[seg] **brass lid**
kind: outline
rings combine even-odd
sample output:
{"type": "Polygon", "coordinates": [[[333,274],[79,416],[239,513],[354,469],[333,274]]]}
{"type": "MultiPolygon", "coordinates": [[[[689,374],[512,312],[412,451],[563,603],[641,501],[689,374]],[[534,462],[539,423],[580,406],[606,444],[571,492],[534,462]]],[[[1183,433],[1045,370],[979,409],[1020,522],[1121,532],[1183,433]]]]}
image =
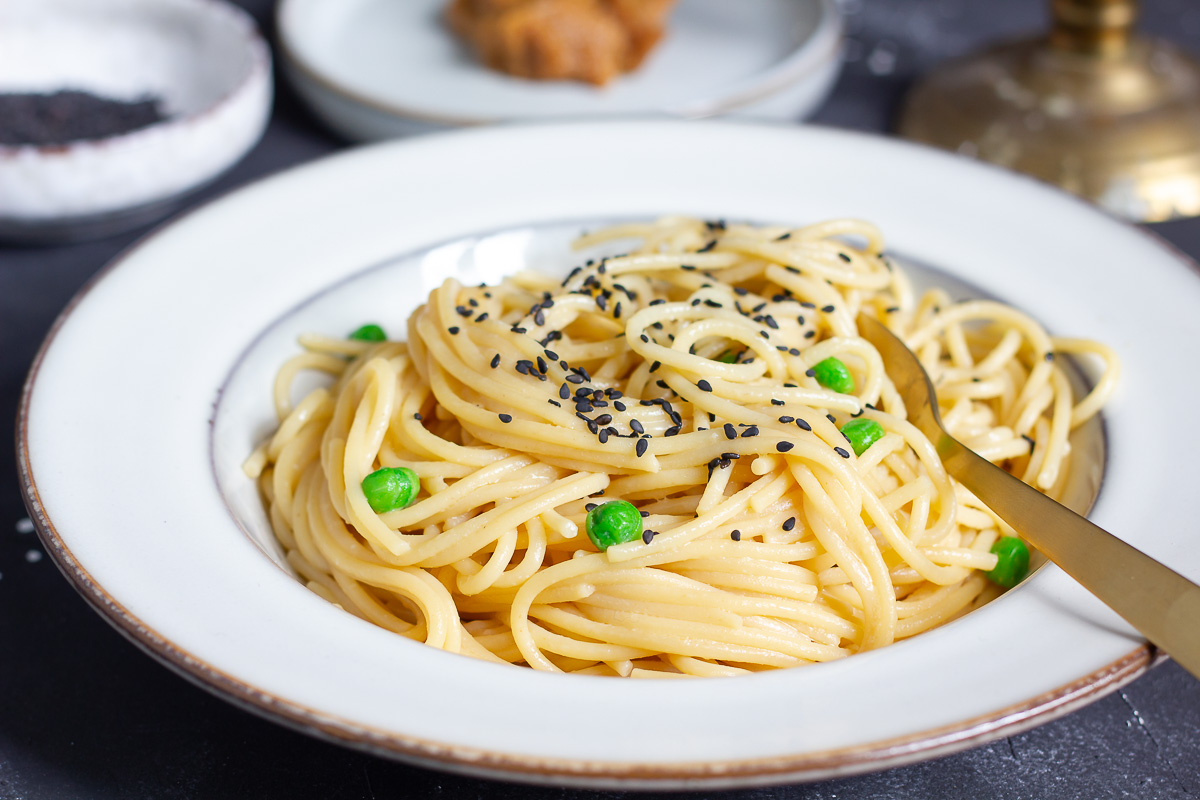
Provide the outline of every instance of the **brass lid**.
{"type": "Polygon", "coordinates": [[[1116,215],[1143,222],[1200,215],[1200,63],[1167,44],[1129,34],[1133,5],[1123,0],[1054,0],[1056,25],[1048,38],[1003,45],[935,68],[908,96],[897,127],[902,136],[992,162],[1038,177],[1094,202],[1116,215]]]}

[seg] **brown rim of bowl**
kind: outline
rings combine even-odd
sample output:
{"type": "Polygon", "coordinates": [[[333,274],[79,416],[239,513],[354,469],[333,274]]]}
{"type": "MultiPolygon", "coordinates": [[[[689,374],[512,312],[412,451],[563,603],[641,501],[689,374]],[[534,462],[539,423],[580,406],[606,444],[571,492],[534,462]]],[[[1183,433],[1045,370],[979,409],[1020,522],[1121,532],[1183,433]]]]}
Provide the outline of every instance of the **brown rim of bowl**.
{"type": "MultiPolygon", "coordinates": [[[[33,361],[22,390],[16,426],[17,461],[25,503],[47,552],[74,587],[109,623],[138,646],[202,688],[269,719],[325,739],[425,767],[520,782],[553,783],[600,788],[667,788],[673,785],[711,789],[815,781],[862,774],[939,757],[1022,732],[1062,716],[1119,689],[1163,659],[1151,644],[1143,644],[1101,669],[1042,694],[994,712],[919,733],[836,750],[724,762],[676,762],[656,765],[542,758],[490,751],[428,740],[366,726],[291,701],[244,682],[184,650],[137,618],[93,579],[68,548],[43,507],[29,458],[28,435],[29,403],[41,364],[62,326],[96,284],[140,248],[152,234],[130,246],[87,281],[54,322],[33,361]]],[[[1148,240],[1164,247],[1162,239],[1147,233],[1148,240]]],[[[1167,245],[1168,253],[1177,259],[1180,252],[1167,245]]]]}
{"type": "Polygon", "coordinates": [[[265,75],[270,81],[271,65],[270,48],[262,36],[254,19],[243,9],[223,0],[189,0],[197,7],[206,6],[209,10],[203,13],[225,14],[238,29],[237,33],[242,36],[251,61],[248,69],[231,88],[211,104],[193,113],[169,118],[145,127],[122,133],[97,139],[86,139],[51,145],[14,145],[0,144],[0,160],[16,158],[18,153],[32,150],[37,152],[39,158],[52,158],[78,148],[103,148],[130,141],[134,141],[152,131],[160,130],[165,127],[182,127],[204,118],[214,115],[217,110],[229,104],[233,98],[243,93],[258,75],[265,75]]]}
{"type": "MultiPolygon", "coordinates": [[[[303,57],[286,33],[290,26],[286,18],[295,5],[295,0],[280,0],[275,13],[277,35],[276,42],[283,60],[305,79],[342,98],[389,116],[449,127],[474,126],[512,122],[539,122],[562,121],[561,117],[550,116],[543,118],[491,117],[474,117],[417,110],[403,105],[385,102],[348,86],[330,77],[303,57]]],[[[688,118],[704,118],[728,113],[768,97],[812,73],[825,61],[824,56],[816,67],[803,60],[797,67],[789,65],[775,74],[769,71],[761,84],[704,104],[696,110],[675,111],[670,108],[620,112],[608,115],[612,118],[629,118],[658,114],[676,115],[688,118]]],[[[822,15],[811,36],[798,50],[825,38],[823,53],[831,52],[835,58],[840,47],[843,27],[841,17],[831,0],[817,0],[822,10],[822,15]]],[[[796,51],[792,51],[784,61],[794,58],[796,51]]]]}

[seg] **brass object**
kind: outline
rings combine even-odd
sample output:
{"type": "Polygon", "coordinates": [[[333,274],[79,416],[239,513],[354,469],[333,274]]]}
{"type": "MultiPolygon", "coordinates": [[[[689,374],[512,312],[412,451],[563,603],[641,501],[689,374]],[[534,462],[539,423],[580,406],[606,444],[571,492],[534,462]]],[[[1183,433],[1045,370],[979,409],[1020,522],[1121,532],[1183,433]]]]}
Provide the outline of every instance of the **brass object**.
{"type": "Polygon", "coordinates": [[[907,408],[909,420],[933,442],[948,473],[963,484],[1025,539],[1196,677],[1200,677],[1200,587],[971,451],[948,434],[942,425],[932,384],[916,356],[880,322],[861,314],[858,319],[859,332],[881,353],[885,366],[907,408]]]}
{"type": "Polygon", "coordinates": [[[1200,63],[1165,42],[1148,39],[1131,30],[1137,14],[1135,0],[1052,0],[1053,27],[1047,37],[1002,45],[937,67],[910,92],[898,122],[898,133],[904,137],[968,155],[1035,176],[1088,199],[1112,213],[1131,220],[1153,222],[1200,215],[1200,63]]]}

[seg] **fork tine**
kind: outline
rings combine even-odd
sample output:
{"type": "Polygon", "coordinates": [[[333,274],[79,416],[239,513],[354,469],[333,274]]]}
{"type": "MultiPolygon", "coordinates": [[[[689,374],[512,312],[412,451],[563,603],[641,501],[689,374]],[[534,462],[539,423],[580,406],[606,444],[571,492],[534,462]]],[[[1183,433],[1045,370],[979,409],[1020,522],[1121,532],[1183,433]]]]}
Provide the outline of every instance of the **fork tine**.
{"type": "Polygon", "coordinates": [[[874,346],[881,356],[887,373],[894,383],[906,406],[910,422],[920,429],[929,439],[935,441],[945,432],[942,426],[935,393],[931,380],[916,356],[900,339],[878,320],[860,312],[857,321],[860,335],[874,346]]]}

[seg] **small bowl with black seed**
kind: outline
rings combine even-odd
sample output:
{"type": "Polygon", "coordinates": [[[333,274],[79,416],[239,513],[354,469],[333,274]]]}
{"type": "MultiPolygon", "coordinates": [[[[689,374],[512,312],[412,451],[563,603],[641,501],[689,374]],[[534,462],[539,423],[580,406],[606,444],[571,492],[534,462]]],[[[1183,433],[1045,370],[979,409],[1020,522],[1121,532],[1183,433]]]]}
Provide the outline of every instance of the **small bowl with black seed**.
{"type": "Polygon", "coordinates": [[[155,221],[236,163],[260,138],[267,122],[272,96],[270,52],[249,15],[221,0],[8,0],[0,5],[0,239],[12,242],[56,242],[104,237],[155,221]]]}

